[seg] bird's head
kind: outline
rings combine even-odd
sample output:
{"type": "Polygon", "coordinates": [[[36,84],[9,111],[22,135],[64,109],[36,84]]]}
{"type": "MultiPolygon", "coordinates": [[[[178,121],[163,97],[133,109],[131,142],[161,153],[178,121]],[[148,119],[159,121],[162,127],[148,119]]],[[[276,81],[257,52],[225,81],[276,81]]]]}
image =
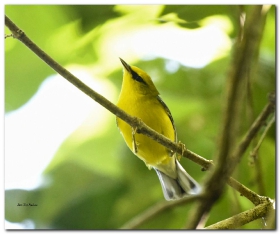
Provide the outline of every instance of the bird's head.
{"type": "Polygon", "coordinates": [[[138,67],[128,65],[124,60],[120,58],[120,60],[124,68],[123,77],[123,85],[122,89],[126,89],[131,92],[137,92],[138,94],[147,95],[155,95],[155,96],[159,95],[159,94],[149,75],[138,67]]]}

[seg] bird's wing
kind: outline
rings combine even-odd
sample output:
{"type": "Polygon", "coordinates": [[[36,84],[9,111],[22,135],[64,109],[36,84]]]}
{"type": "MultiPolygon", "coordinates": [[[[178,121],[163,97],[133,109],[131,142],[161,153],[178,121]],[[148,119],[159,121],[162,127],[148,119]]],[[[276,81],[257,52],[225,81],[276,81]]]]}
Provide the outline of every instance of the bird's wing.
{"type": "Polygon", "coordinates": [[[170,120],[172,124],[174,130],[175,136],[175,142],[177,142],[177,133],[173,118],[169,109],[162,99],[158,96],[157,95],[157,99],[164,108],[166,112],[167,113],[170,120]]]}

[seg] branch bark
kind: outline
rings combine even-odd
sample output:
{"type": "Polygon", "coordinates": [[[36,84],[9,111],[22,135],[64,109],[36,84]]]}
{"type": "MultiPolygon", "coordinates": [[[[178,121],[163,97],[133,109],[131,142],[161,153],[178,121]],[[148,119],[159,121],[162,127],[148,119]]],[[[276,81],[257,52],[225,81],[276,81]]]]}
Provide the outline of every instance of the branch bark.
{"type": "Polygon", "coordinates": [[[236,229],[240,227],[257,219],[259,219],[267,216],[271,212],[275,212],[274,207],[274,201],[267,199],[265,202],[251,209],[238,214],[231,217],[222,221],[216,223],[205,228],[203,229],[236,229]]]}

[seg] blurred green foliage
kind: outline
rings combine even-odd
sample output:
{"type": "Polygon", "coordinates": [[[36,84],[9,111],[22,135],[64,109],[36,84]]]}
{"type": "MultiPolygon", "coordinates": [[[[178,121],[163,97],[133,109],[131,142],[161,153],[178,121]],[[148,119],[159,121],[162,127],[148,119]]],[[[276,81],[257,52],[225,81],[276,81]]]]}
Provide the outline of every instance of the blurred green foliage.
{"type": "MultiPolygon", "coordinates": [[[[21,222],[25,220],[32,220],[38,229],[116,229],[132,218],[163,198],[161,188],[155,173],[147,169],[145,165],[128,150],[116,128],[113,116],[101,136],[90,135],[82,144],[75,144],[70,140],[75,136],[75,132],[63,143],[44,173],[46,184],[34,190],[5,190],[5,219],[11,222],[21,222]],[[15,205],[22,200],[39,204],[37,208],[24,207],[20,208],[15,205]]],[[[191,68],[180,64],[176,71],[170,72],[166,69],[167,59],[159,57],[148,60],[137,61],[133,64],[150,73],[154,73],[162,79],[155,82],[162,97],[171,110],[177,128],[179,140],[185,143],[187,148],[208,159],[214,159],[217,151],[217,142],[223,110],[226,77],[231,57],[230,53],[202,68],[191,68]]],[[[116,23],[118,19],[130,13],[118,10],[112,5],[60,5],[6,5],[5,13],[36,43],[62,65],[75,64],[96,68],[100,60],[100,53],[106,60],[106,55],[100,50],[101,38],[112,36],[101,30],[108,23],[115,26],[117,30],[127,30],[116,23]]],[[[17,40],[5,39],[5,104],[6,112],[16,110],[27,102],[36,92],[41,84],[53,71],[17,40]]],[[[253,105],[253,117],[257,116],[266,103],[268,93],[275,90],[275,9],[273,5],[269,11],[260,49],[258,64],[258,73],[251,77],[251,85],[253,105]]],[[[240,9],[238,6],[183,6],[169,5],[160,7],[149,20],[148,24],[159,25],[167,22],[158,20],[171,13],[183,21],[177,22],[182,28],[194,29],[201,27],[200,21],[209,16],[222,15],[229,18],[233,29],[228,36],[234,41],[237,35],[240,9]]],[[[265,196],[275,198],[275,126],[264,140],[259,153],[265,189],[265,196]]],[[[245,198],[240,196],[232,188],[226,188],[225,194],[215,205],[209,215],[207,225],[217,222],[254,206],[245,198]]],[[[142,229],[180,229],[187,222],[188,213],[192,206],[190,204],[166,211],[141,226],[142,229]]],[[[246,153],[235,174],[235,178],[254,191],[259,192],[255,166],[249,165],[249,152],[246,153]]],[[[121,85],[122,69],[121,65],[110,67],[111,61],[117,58],[107,58],[107,67],[99,65],[99,73],[103,73],[120,91],[121,85]]],[[[200,167],[186,159],[181,159],[182,164],[193,177],[200,182],[207,176],[208,172],[202,172],[200,167]]],[[[261,221],[257,220],[243,227],[249,229],[261,229],[261,221]]],[[[243,134],[253,121],[244,113],[243,134]]],[[[142,26],[141,22],[137,25],[130,25],[136,29],[142,26]]],[[[133,10],[137,12],[137,5],[133,10]]],[[[5,33],[9,34],[7,27],[5,33]]]]}

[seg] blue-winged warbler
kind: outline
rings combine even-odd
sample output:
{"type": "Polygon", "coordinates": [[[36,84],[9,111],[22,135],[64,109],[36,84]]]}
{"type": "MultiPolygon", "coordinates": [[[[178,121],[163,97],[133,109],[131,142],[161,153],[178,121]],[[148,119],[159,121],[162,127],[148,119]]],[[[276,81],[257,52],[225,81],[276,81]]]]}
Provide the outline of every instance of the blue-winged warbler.
{"type": "MultiPolygon", "coordinates": [[[[148,137],[141,134],[137,134],[135,130],[128,124],[119,118],[117,118],[117,125],[127,145],[133,153],[143,160],[149,169],[154,168],[159,178],[161,184],[165,199],[170,200],[178,199],[190,194],[197,194],[200,190],[198,183],[185,171],[176,158],[175,153],[148,137]]],[[[168,108],[159,96],[159,94],[149,75],[137,67],[128,65],[125,61],[120,58],[122,64],[124,68],[123,75],[123,80],[122,87],[117,106],[132,116],[140,118],[143,122],[156,131],[173,141],[177,141],[177,135],[172,116],[168,108]]]]}

